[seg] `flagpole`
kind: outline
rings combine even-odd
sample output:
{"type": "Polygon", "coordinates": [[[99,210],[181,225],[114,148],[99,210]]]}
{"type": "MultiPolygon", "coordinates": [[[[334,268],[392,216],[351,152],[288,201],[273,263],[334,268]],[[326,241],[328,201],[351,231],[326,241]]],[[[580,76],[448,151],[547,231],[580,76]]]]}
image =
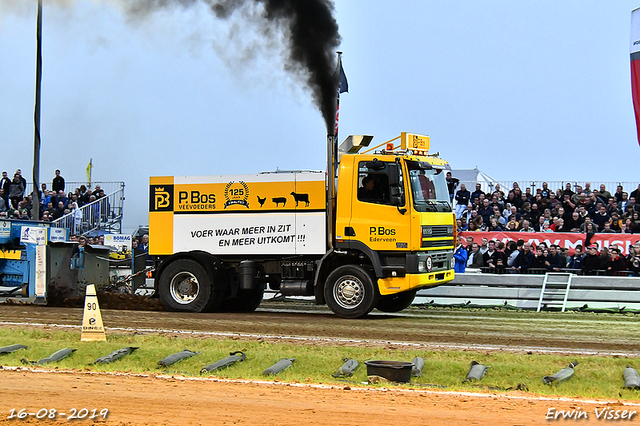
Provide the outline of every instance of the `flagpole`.
{"type": "MultiPolygon", "coordinates": [[[[338,123],[339,115],[340,93],[340,86],[339,86],[338,86],[336,102],[336,115],[335,132],[334,134],[336,143],[337,143],[338,135],[338,123]]],[[[338,84],[340,85],[340,71],[342,67],[342,51],[337,51],[338,58],[337,59],[337,70],[336,68],[338,75],[338,84]]]]}
{"type": "Polygon", "coordinates": [[[34,151],[33,174],[32,209],[32,220],[40,220],[40,211],[39,182],[40,154],[41,139],[40,130],[41,91],[42,69],[42,0],[38,0],[37,17],[37,49],[36,72],[36,92],[34,118],[34,151]]]}
{"type": "MultiPolygon", "coordinates": [[[[327,248],[331,250],[334,246],[335,227],[334,225],[335,211],[335,197],[336,193],[335,188],[336,182],[337,160],[338,153],[337,148],[337,108],[333,130],[327,124],[327,184],[326,188],[327,208],[327,248]]],[[[340,73],[341,53],[343,52],[338,51],[338,56],[335,76],[336,82],[336,109],[339,102],[340,86],[340,73]]]]}

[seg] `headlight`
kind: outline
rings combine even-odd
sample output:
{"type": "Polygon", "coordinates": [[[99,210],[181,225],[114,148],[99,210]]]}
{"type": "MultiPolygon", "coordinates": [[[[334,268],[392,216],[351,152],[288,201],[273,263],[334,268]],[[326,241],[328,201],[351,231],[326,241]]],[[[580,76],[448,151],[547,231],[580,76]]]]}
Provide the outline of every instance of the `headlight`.
{"type": "Polygon", "coordinates": [[[427,271],[426,266],[426,262],[424,261],[420,261],[422,262],[418,262],[418,272],[423,273],[427,271]]]}

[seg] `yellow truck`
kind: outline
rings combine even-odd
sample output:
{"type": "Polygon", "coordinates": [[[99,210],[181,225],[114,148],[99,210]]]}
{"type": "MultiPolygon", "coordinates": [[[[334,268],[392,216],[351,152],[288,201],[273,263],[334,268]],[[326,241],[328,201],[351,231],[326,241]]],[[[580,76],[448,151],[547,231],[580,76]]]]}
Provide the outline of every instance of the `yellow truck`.
{"type": "Polygon", "coordinates": [[[429,136],[403,133],[399,137],[364,152],[372,136],[349,136],[337,151],[329,146],[329,170],[335,170],[335,179],[328,178],[332,173],[308,171],[263,173],[251,175],[178,176],[150,177],[149,255],[155,260],[155,290],[165,307],[173,311],[208,312],[220,310],[253,311],[260,305],[265,287],[290,296],[314,296],[317,304],[327,304],[336,315],[346,318],[364,317],[375,308],[385,312],[397,312],[412,304],[418,289],[442,284],[453,279],[456,224],[443,171],[449,167],[447,162],[429,153],[429,136]]]}

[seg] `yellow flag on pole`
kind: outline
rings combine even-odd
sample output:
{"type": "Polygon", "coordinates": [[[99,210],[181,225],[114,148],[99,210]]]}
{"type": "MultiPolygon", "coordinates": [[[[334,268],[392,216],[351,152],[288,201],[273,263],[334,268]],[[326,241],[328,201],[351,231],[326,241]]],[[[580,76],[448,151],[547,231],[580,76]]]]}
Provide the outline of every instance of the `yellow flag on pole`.
{"type": "Polygon", "coordinates": [[[92,170],[93,166],[92,165],[92,158],[90,158],[90,161],[86,169],[87,179],[88,183],[91,184],[92,170]]]}

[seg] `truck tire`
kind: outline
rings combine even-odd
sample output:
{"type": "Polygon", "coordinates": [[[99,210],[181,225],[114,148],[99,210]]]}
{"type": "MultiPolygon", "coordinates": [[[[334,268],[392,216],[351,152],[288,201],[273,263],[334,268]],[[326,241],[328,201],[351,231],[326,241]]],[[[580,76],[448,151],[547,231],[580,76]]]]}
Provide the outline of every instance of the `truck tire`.
{"type": "Polygon", "coordinates": [[[343,318],[360,318],[366,316],[377,304],[379,297],[379,292],[374,280],[370,273],[361,266],[353,265],[343,265],[334,270],[327,278],[324,289],[324,294],[326,302],[330,309],[337,315],[343,318]]]}
{"type": "Polygon", "coordinates": [[[168,265],[162,273],[158,288],[160,301],[167,309],[172,311],[195,312],[202,312],[210,303],[211,289],[212,287],[211,278],[204,267],[197,262],[189,259],[178,259],[168,265]]]}
{"type": "Polygon", "coordinates": [[[417,290],[407,291],[391,295],[380,296],[376,307],[379,311],[390,313],[399,312],[411,305],[415,298],[417,290]]]}

